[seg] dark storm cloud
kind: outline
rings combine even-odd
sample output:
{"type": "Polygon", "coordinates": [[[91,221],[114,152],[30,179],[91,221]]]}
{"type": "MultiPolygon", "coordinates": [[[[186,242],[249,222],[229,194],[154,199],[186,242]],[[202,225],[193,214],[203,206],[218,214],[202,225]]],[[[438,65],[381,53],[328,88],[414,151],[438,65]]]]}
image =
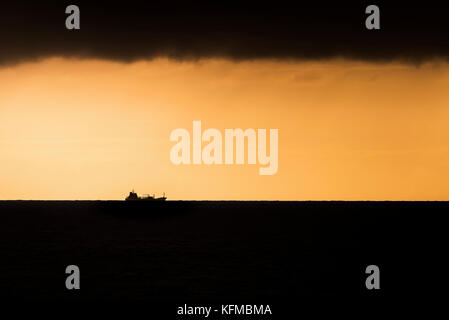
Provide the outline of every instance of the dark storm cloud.
{"type": "Polygon", "coordinates": [[[141,2],[123,1],[119,4],[95,1],[85,2],[80,1],[47,3],[18,2],[14,4],[2,4],[0,11],[0,64],[10,64],[53,56],[101,58],[128,62],[139,59],[149,59],[160,56],[166,56],[177,59],[198,59],[208,57],[224,57],[238,60],[262,58],[307,60],[312,59],[345,58],[375,61],[403,60],[415,63],[437,58],[449,59],[449,21],[445,16],[445,10],[426,2],[426,7],[409,7],[407,3],[397,7],[377,3],[381,11],[381,30],[368,31],[365,27],[365,7],[372,3],[364,3],[349,7],[320,3],[320,7],[294,6],[273,2],[269,5],[255,4],[251,5],[220,6],[216,4],[196,6],[180,6],[173,3],[161,5],[151,1],[141,2]],[[76,3],[81,9],[81,30],[71,31],[65,29],[65,6],[76,3]]]}

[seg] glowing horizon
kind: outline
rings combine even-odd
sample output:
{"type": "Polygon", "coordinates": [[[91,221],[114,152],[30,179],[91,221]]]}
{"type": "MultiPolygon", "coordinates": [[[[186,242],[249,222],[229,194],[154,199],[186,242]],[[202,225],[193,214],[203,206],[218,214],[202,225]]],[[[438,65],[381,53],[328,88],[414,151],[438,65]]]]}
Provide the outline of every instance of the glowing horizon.
{"type": "Polygon", "coordinates": [[[0,177],[0,199],[71,200],[123,200],[132,188],[141,193],[167,194],[169,200],[183,199],[188,200],[449,200],[449,191],[444,182],[449,178],[448,107],[449,63],[438,62],[417,66],[396,63],[382,64],[337,60],[306,62],[263,60],[240,62],[218,59],[184,62],[161,59],[124,64],[110,61],[53,58],[45,60],[0,68],[0,177]],[[191,128],[193,120],[201,120],[205,128],[279,128],[279,168],[274,176],[258,176],[258,165],[176,166],[170,162],[170,150],[174,144],[169,139],[171,131],[176,128],[191,128]]]}

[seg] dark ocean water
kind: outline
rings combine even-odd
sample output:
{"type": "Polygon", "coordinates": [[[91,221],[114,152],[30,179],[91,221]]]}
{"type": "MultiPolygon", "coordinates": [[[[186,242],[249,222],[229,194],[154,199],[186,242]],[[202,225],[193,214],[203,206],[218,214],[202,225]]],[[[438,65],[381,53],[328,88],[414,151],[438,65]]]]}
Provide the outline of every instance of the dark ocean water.
{"type": "Polygon", "coordinates": [[[349,295],[411,295],[423,293],[431,294],[444,287],[442,280],[447,272],[445,258],[447,254],[445,217],[448,213],[449,203],[445,202],[199,202],[133,203],[117,201],[4,201],[0,203],[0,251],[2,257],[0,267],[0,294],[3,298],[52,299],[142,299],[154,301],[276,301],[304,296],[349,295]],[[365,267],[371,264],[379,265],[381,273],[381,291],[368,291],[365,286],[365,267]],[[65,288],[65,267],[72,264],[79,266],[81,273],[81,289],[69,291],[65,288]]]}

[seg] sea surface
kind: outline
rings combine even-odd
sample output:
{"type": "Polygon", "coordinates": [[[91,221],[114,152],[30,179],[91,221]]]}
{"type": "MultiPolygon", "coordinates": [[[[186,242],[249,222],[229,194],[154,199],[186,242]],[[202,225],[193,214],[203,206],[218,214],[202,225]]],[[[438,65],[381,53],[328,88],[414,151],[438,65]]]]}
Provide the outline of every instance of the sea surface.
{"type": "Polygon", "coordinates": [[[168,201],[164,203],[111,201],[0,201],[0,296],[4,299],[120,299],[162,301],[260,301],[269,302],[308,296],[413,295],[422,293],[435,294],[443,287],[447,272],[447,219],[449,202],[249,202],[168,201]],[[67,290],[65,286],[65,267],[76,264],[80,269],[80,290],[67,290]],[[364,284],[367,276],[365,272],[367,265],[377,265],[380,270],[380,290],[368,290],[364,284]]]}

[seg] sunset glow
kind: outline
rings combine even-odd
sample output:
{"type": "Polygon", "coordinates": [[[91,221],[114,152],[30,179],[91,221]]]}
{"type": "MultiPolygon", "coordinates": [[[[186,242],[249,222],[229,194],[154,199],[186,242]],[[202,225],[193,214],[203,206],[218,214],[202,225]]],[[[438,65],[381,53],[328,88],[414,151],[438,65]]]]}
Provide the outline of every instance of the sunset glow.
{"type": "Polygon", "coordinates": [[[449,107],[449,65],[437,62],[416,66],[397,63],[379,64],[338,60],[306,62],[263,60],[240,62],[213,59],[190,62],[162,59],[127,64],[98,60],[51,59],[0,68],[0,199],[122,199],[132,189],[145,193],[167,193],[170,199],[301,200],[448,200],[449,192],[445,182],[449,179],[449,107]],[[193,120],[201,120],[204,128],[275,128],[279,129],[279,169],[273,176],[259,176],[259,165],[173,165],[170,160],[170,150],[174,144],[169,139],[171,131],[176,128],[191,129],[193,120]]]}

